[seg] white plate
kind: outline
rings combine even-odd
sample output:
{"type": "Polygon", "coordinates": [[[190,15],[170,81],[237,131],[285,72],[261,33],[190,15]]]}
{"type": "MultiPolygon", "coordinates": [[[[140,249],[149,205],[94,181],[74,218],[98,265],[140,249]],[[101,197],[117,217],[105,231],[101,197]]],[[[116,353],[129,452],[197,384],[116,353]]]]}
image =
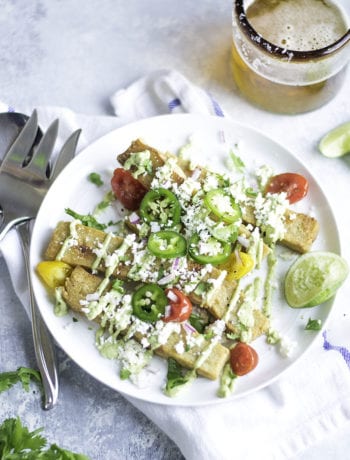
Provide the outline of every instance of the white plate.
{"type": "MultiPolygon", "coordinates": [[[[31,246],[31,265],[34,273],[37,264],[41,259],[52,231],[59,220],[67,219],[64,209],[69,207],[80,213],[91,212],[107,190],[112,172],[117,166],[116,156],[127,148],[131,141],[138,138],[161,150],[175,153],[192,137],[196,143],[201,145],[201,156],[197,162],[210,164],[212,168],[222,169],[228,150],[238,143],[241,156],[247,166],[254,169],[263,164],[271,165],[276,172],[297,172],[306,176],[310,184],[310,193],[294,209],[314,214],[320,223],[320,233],[312,249],[340,252],[339,241],[335,220],[326,198],[321,189],[305,166],[283,147],[255,130],[223,118],[192,115],[169,115],[142,120],[112,132],[88,147],[67,166],[50,189],[39,211],[34,228],[31,246]],[[101,190],[87,180],[89,172],[100,172],[107,184],[105,189],[101,190]]],[[[94,333],[89,322],[81,318],[75,323],[71,315],[61,318],[54,316],[52,300],[35,274],[33,281],[36,299],[43,317],[54,338],[66,353],[84,370],[105,384],[122,393],[147,401],[171,405],[196,405],[221,402],[216,393],[219,384],[199,377],[191,388],[176,398],[166,397],[162,392],[166,371],[165,361],[154,357],[150,378],[143,388],[119,379],[117,363],[101,357],[94,345],[94,333]]],[[[269,384],[294,363],[310,346],[319,333],[303,330],[309,317],[321,319],[324,325],[331,310],[331,301],[313,309],[293,309],[287,306],[281,293],[282,279],[289,263],[279,260],[279,283],[274,295],[273,323],[281,333],[298,344],[292,357],[283,358],[276,347],[267,344],[263,336],[253,343],[260,357],[259,366],[251,373],[237,380],[235,391],[229,399],[240,397],[269,384]]]]}

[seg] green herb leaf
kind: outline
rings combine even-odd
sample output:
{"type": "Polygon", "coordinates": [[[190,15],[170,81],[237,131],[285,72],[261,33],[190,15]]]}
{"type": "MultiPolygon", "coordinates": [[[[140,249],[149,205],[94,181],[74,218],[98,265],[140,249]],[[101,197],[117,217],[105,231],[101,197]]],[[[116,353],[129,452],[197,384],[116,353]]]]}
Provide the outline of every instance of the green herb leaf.
{"type": "Polygon", "coordinates": [[[39,372],[33,369],[24,367],[19,367],[16,371],[4,372],[0,374],[0,393],[9,389],[17,383],[20,382],[25,390],[29,392],[29,385],[31,380],[37,381],[37,382],[41,383],[41,378],[39,372]]]}
{"type": "Polygon", "coordinates": [[[247,187],[249,188],[246,188],[245,192],[248,197],[252,197],[253,198],[257,197],[258,193],[258,192],[251,187],[247,187]]]}
{"type": "Polygon", "coordinates": [[[239,172],[243,172],[245,165],[242,159],[231,150],[230,149],[229,155],[229,159],[228,164],[230,168],[239,172]]]}
{"type": "Polygon", "coordinates": [[[305,327],[305,331],[306,330],[318,331],[321,330],[322,325],[322,321],[319,319],[314,319],[309,318],[308,322],[305,327]]]}
{"type": "Polygon", "coordinates": [[[9,454],[23,453],[26,450],[39,452],[46,444],[46,440],[38,434],[43,430],[41,428],[30,433],[27,428],[23,426],[19,418],[12,418],[4,421],[0,427],[0,459],[6,459],[9,454]]]}
{"type": "Polygon", "coordinates": [[[131,371],[127,369],[121,369],[120,372],[120,379],[122,380],[126,380],[130,377],[131,373],[131,371]]]}
{"type": "Polygon", "coordinates": [[[93,183],[94,184],[99,187],[103,185],[104,182],[102,180],[100,174],[93,172],[91,173],[90,173],[88,177],[89,181],[93,183]]]}
{"type": "Polygon", "coordinates": [[[204,318],[197,314],[192,313],[189,318],[189,321],[192,326],[200,333],[204,333],[203,332],[208,323],[208,321],[204,318]]]}
{"type": "Polygon", "coordinates": [[[121,280],[116,279],[113,283],[112,288],[114,290],[122,294],[125,292],[124,287],[124,282],[121,280]]]}
{"type": "Polygon", "coordinates": [[[115,197],[112,191],[109,191],[104,197],[102,201],[97,204],[94,211],[94,214],[96,214],[102,211],[110,206],[111,204],[115,199],[115,197]]]}
{"type": "Polygon", "coordinates": [[[65,212],[72,217],[81,221],[82,224],[88,227],[97,228],[95,229],[101,230],[105,230],[108,226],[108,224],[103,224],[98,222],[95,217],[90,214],[84,215],[78,213],[69,208],[65,208],[65,212]]]}
{"type": "Polygon", "coordinates": [[[19,418],[11,418],[5,420],[0,427],[0,458],[3,460],[90,460],[87,456],[81,454],[77,454],[61,448],[53,443],[47,450],[43,450],[47,443],[46,439],[39,434],[44,429],[40,428],[31,432],[22,424],[19,418]]]}
{"type": "Polygon", "coordinates": [[[165,393],[169,396],[176,396],[180,390],[182,390],[186,386],[190,384],[196,377],[196,373],[194,370],[190,371],[186,371],[172,358],[168,358],[168,365],[167,380],[165,389],[165,393]]]}

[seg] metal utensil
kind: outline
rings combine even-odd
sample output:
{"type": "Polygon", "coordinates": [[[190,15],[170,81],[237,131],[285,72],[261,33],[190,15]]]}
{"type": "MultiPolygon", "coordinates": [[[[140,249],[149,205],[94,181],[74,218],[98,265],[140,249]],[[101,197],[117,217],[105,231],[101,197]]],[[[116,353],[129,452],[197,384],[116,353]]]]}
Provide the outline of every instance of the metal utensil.
{"type": "MultiPolygon", "coordinates": [[[[13,112],[2,112],[0,115],[0,165],[3,157],[9,146],[13,143],[28,120],[29,116],[21,113],[13,112]]],[[[42,135],[41,131],[38,137],[42,135]]]]}
{"type": "Polygon", "coordinates": [[[58,395],[58,377],[54,349],[51,338],[43,322],[34,299],[31,281],[29,261],[30,229],[30,220],[35,217],[44,196],[54,179],[67,162],[73,157],[81,130],[75,131],[68,139],[60,151],[55,165],[50,165],[49,161],[56,141],[58,129],[58,119],[52,123],[36,147],[32,148],[37,139],[38,127],[37,114],[35,110],[6,154],[2,161],[0,169],[0,197],[2,221],[0,227],[0,241],[10,229],[15,226],[21,241],[28,281],[34,345],[37,362],[42,378],[44,390],[44,409],[50,409],[55,405],[58,395]]]}

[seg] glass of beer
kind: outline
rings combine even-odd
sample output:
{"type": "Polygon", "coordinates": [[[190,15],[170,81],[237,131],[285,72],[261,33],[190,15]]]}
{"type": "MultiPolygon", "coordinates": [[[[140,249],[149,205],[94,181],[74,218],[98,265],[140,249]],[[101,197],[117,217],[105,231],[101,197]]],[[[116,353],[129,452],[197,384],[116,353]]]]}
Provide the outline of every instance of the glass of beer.
{"type": "Polygon", "coordinates": [[[345,78],[347,65],[350,55],[350,31],[348,19],[350,15],[350,0],[337,1],[325,0],[234,0],[233,15],[233,32],[232,65],[233,75],[238,88],[245,97],[256,105],[266,110],[278,113],[293,114],[314,110],[331,100],[340,88],[345,78]]]}

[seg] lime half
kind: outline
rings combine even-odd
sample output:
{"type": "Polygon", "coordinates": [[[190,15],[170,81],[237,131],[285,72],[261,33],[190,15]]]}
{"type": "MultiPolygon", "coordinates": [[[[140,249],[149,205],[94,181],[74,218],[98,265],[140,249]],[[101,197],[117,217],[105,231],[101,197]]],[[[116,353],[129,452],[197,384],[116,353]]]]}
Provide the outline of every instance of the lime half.
{"type": "Polygon", "coordinates": [[[325,156],[330,158],[334,158],[342,156],[350,152],[350,122],[341,125],[332,130],[324,136],[321,140],[319,144],[319,149],[321,153],[325,156]]]}
{"type": "Polygon", "coordinates": [[[285,296],[288,303],[292,308],[312,307],[320,304],[332,297],[347,277],[349,270],[348,266],[345,260],[337,254],[330,252],[315,251],[302,255],[292,264],[287,273],[285,279],[285,296]]]}

